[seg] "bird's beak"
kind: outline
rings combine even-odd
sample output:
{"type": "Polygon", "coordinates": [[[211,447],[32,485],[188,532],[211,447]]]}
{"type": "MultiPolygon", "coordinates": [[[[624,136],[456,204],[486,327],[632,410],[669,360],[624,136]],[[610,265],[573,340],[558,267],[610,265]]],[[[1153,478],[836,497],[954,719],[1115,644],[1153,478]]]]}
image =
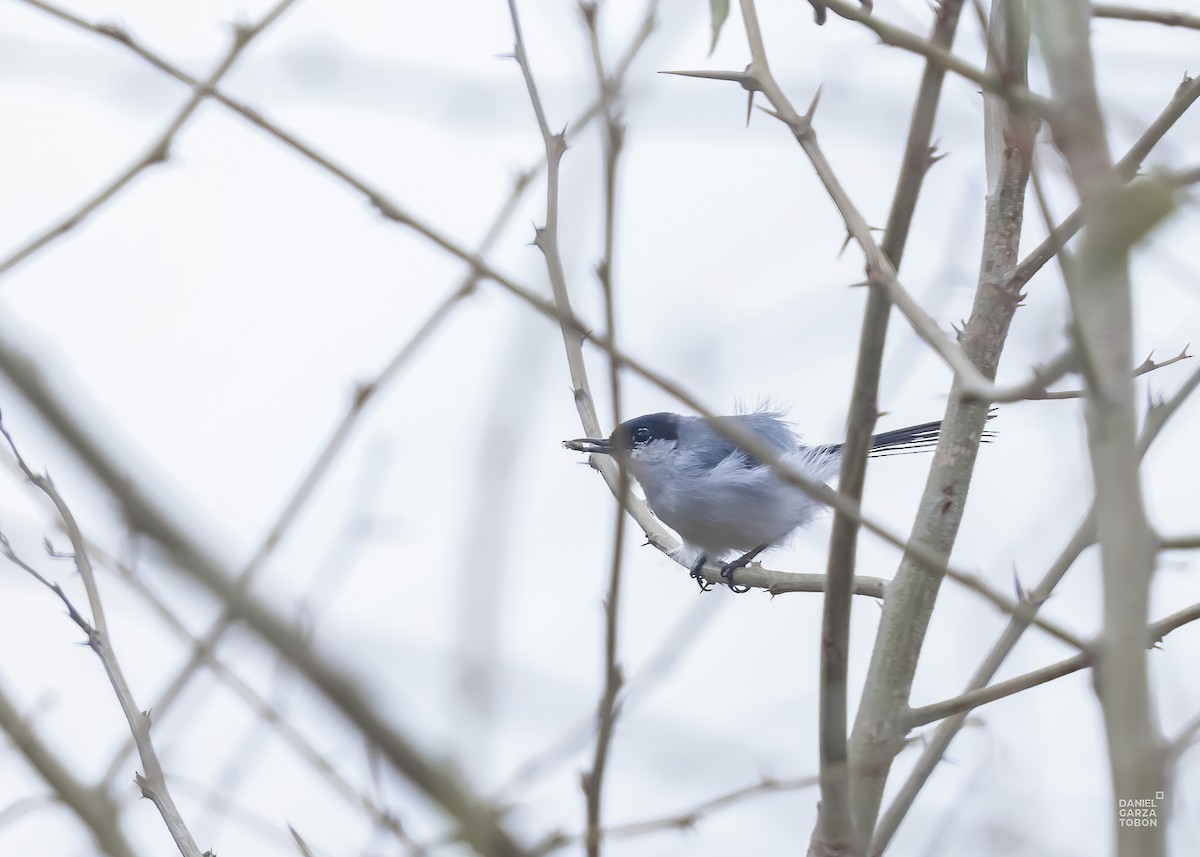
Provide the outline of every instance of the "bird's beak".
{"type": "Polygon", "coordinates": [[[583,438],[568,440],[563,441],[563,446],[568,449],[580,452],[595,454],[609,455],[613,454],[613,450],[611,442],[607,439],[583,438]]]}

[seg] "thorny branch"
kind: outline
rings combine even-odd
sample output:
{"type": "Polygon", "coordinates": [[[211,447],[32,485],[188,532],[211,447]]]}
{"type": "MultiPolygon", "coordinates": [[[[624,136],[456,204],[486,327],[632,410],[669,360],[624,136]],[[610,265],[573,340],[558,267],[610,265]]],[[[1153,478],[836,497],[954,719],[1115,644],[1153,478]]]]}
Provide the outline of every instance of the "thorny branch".
{"type": "MultiPolygon", "coordinates": [[[[627,469],[619,465],[612,559],[608,590],[604,603],[605,625],[604,680],[597,715],[596,739],[591,769],[580,776],[586,807],[585,847],[590,857],[599,857],[603,834],[601,810],[603,786],[624,678],[617,652],[621,580],[626,517],[624,510],[629,496],[631,479],[627,469]]],[[[616,229],[618,170],[624,139],[624,128],[618,119],[614,102],[617,94],[609,88],[599,40],[597,3],[581,2],[580,7],[586,29],[604,116],[604,252],[596,271],[603,291],[606,328],[613,343],[617,341],[615,299],[613,282],[616,229]]],[[[610,356],[609,363],[610,393],[614,426],[622,422],[619,363],[610,356]]],[[[530,74],[529,98],[538,99],[530,74]]],[[[514,30],[519,36],[514,5],[513,10],[514,30]]],[[[521,43],[521,56],[525,60],[524,47],[521,43]]]]}
{"type": "Polygon", "coordinates": [[[183,857],[201,857],[201,853],[173,799],[151,737],[149,712],[138,708],[119,661],[110,643],[110,635],[94,572],[83,536],[71,511],[48,475],[37,474],[28,466],[6,426],[0,421],[0,433],[8,444],[18,467],[28,481],[50,499],[71,542],[74,564],[84,585],[92,617],[90,622],[77,610],[60,586],[52,583],[16,555],[5,536],[0,533],[0,551],[11,562],[26,571],[57,595],[66,607],[69,616],[86,635],[88,645],[100,659],[134,739],[145,772],[134,777],[144,797],[149,798],[158,810],[183,857]]]}
{"type": "Polygon", "coordinates": [[[5,693],[0,692],[0,727],[31,766],[53,791],[56,798],[66,805],[89,829],[96,845],[111,857],[137,857],[137,853],[126,837],[119,824],[120,813],[107,795],[78,781],[69,767],[62,761],[40,740],[32,727],[5,693]]]}

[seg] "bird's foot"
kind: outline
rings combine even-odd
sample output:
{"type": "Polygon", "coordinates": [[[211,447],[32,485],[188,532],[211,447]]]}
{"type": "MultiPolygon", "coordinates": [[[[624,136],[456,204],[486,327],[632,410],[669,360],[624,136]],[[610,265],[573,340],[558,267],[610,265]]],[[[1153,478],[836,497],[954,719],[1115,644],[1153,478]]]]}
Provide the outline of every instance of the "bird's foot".
{"type": "Polygon", "coordinates": [[[690,568],[690,576],[697,581],[701,592],[705,592],[713,589],[713,584],[707,582],[703,576],[703,567],[707,560],[707,556],[702,553],[690,568]]]}
{"type": "Polygon", "coordinates": [[[740,594],[747,592],[752,588],[748,585],[735,584],[733,575],[735,571],[740,568],[746,567],[749,563],[749,558],[743,557],[736,560],[724,564],[722,568],[721,575],[725,580],[729,588],[733,593],[740,594]]]}

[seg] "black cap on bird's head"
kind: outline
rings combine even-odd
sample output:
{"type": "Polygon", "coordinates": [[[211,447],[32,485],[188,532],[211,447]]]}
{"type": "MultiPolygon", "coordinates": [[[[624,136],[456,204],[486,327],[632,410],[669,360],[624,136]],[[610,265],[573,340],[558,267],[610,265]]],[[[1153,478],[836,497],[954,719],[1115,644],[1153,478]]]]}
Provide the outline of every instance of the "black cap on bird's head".
{"type": "Polygon", "coordinates": [[[676,440],[678,436],[679,416],[673,413],[663,412],[633,418],[623,423],[606,439],[585,438],[563,441],[564,447],[581,452],[610,455],[618,453],[626,453],[659,440],[676,440]]]}

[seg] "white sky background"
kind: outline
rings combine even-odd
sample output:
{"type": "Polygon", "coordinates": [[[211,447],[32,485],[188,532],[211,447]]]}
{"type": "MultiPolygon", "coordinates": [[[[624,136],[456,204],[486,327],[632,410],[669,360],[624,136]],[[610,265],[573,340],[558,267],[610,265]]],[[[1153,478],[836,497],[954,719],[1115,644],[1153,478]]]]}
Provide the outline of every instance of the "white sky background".
{"type": "MultiPolygon", "coordinates": [[[[2,334],[23,343],[122,462],[235,567],[249,558],[352,399],[461,279],[465,267],[415,234],[381,218],[360,196],[213,102],[180,133],[168,164],[151,168],[98,214],[2,279],[2,334]]],[[[393,721],[460,765],[477,789],[491,795],[549,743],[590,724],[602,678],[602,601],[611,556],[612,501],[601,481],[558,443],[580,434],[557,327],[484,282],[378,400],[256,587],[280,611],[318,613],[316,641],[359,677],[393,721]]],[[[706,2],[665,0],[658,28],[628,76],[616,280],[622,345],[718,410],[768,395],[788,406],[800,431],[817,440],[841,439],[864,299],[860,252],[845,250],[839,218],[789,133],[761,112],[744,129],[744,94],[732,85],[656,75],[661,69],[743,68],[748,54],[736,9],[710,61],[706,2]]],[[[222,87],[472,248],[541,144],[516,63],[494,59],[513,44],[502,0],[426,3],[302,1],[249,48],[222,87]]],[[[820,596],[708,593],[629,532],[620,646],[626,674],[642,686],[620,717],[604,795],[610,824],[672,814],[762,777],[815,774],[820,596]]],[[[189,93],[129,52],[14,1],[0,4],[0,255],[8,256],[142,155],[189,93]]],[[[1107,851],[1112,811],[1102,720],[1086,673],[979,710],[985,725],[962,733],[900,832],[894,853],[1093,855],[1107,851]]],[[[323,854],[400,853],[306,768],[227,691],[206,675],[155,726],[155,739],[193,833],[221,856],[296,852],[285,836],[289,821],[323,854]],[[211,810],[192,783],[214,786],[277,832],[211,810]]],[[[807,3],[764,0],[760,9],[775,73],[798,106],[824,83],[817,133],[842,181],[872,224],[884,224],[922,63],[842,19],[815,28],[807,3]]],[[[1003,590],[1039,579],[1085,511],[1090,485],[1078,402],[1006,405],[980,461],[954,559],[1003,590]]],[[[52,595],[10,566],[0,571],[0,683],[83,779],[99,777],[128,732],[98,663],[52,595]]],[[[970,312],[983,225],[982,101],[974,85],[949,76],[935,134],[948,156],[929,173],[900,274],[945,329],[970,312]]],[[[1168,101],[1185,70],[1200,71],[1200,34],[1100,21],[1094,37],[1113,149],[1119,157],[1168,101]]],[[[6,382],[0,409],[33,467],[49,469],[89,535],[127,557],[198,633],[216,616],[213,602],[123,535],[114,505],[6,382]]],[[[1200,271],[1192,249],[1200,220],[1189,202],[1135,258],[1137,350],[1165,357],[1200,339],[1200,271]]],[[[760,797],[704,818],[694,833],[669,832],[608,846],[616,854],[793,854],[812,829],[817,795],[811,790],[760,797]]],[[[114,20],[195,75],[205,76],[227,48],[231,20],[258,20],[268,3],[103,1],[69,7],[92,20],[114,20]]],[[[527,0],[520,5],[535,74],[553,127],[574,118],[596,90],[575,3],[527,0]]],[[[1003,616],[948,580],[935,613],[913,695],[918,705],[958,693],[1003,626],[1003,616]]],[[[560,242],[577,310],[600,328],[603,313],[594,274],[602,234],[599,136],[592,129],[564,157],[560,242]]],[[[256,642],[238,631],[220,653],[256,686],[278,694],[307,735],[370,792],[370,767],[356,739],[256,642]]],[[[117,649],[141,707],[149,707],[189,653],[113,575],[101,577],[117,649]]],[[[1167,534],[1196,531],[1196,403],[1179,412],[1147,460],[1144,484],[1153,521],[1167,534]]],[[[940,417],[950,373],[895,316],[881,388],[882,430],[940,417]]],[[[591,759],[589,740],[535,781],[504,794],[521,805],[509,822],[527,840],[583,825],[578,773],[591,759]]],[[[1064,344],[1065,296],[1051,265],[1031,285],[1010,337],[999,380],[1015,381],[1064,344]]],[[[65,809],[40,805],[0,816],[0,854],[87,855],[92,843],[65,809]]],[[[1195,674],[1200,628],[1185,627],[1151,656],[1162,722],[1170,734],[1200,710],[1195,674]]],[[[12,474],[0,486],[0,523],[19,551],[85,601],[69,565],[42,559],[45,508],[12,474]]],[[[915,456],[873,462],[865,503],[872,515],[907,533],[929,459],[915,456]]],[[[519,281],[547,293],[543,258],[527,244],[544,215],[544,184],[537,182],[489,258],[519,281]]],[[[1096,556],[1089,550],[1043,610],[1084,636],[1099,629],[1100,589],[1096,556]]],[[[1154,619],[1200,599],[1193,558],[1167,554],[1154,591],[1154,619]]],[[[1177,847],[1200,836],[1199,753],[1190,753],[1170,794],[1177,847]]],[[[151,854],[173,847],[150,802],[136,802],[133,760],[120,778],[128,831],[151,854]]],[[[1192,110],[1149,157],[1150,164],[1190,167],[1200,162],[1200,113],[1192,110]]],[[[823,571],[827,519],[765,563],[782,570],[823,571]]],[[[420,840],[434,839],[443,826],[409,788],[388,779],[383,792],[420,840]]],[[[856,599],[851,657],[852,700],[862,686],[879,609],[856,599]]],[[[10,748],[0,764],[0,810],[45,789],[10,748]]],[[[999,676],[1017,675],[1070,654],[1036,630],[1028,633],[999,676]]],[[[601,21],[609,63],[623,51],[643,4],[610,2],[601,21]]],[[[925,35],[931,22],[926,2],[878,2],[877,14],[925,35]]],[[[664,393],[626,376],[624,414],[676,408],[664,393]]],[[[859,570],[890,578],[898,553],[864,535],[859,570]]],[[[1075,204],[1045,141],[1038,149],[1059,217],[1075,204]]],[[[1170,393],[1192,369],[1190,361],[1144,378],[1143,389],[1170,393]]],[[[955,50],[981,64],[980,28],[965,12],[955,50]]],[[[590,351],[593,387],[608,420],[606,363],[590,351]]],[[[1024,251],[1044,237],[1030,194],[1024,251]]],[[[894,768],[894,788],[916,754],[910,749],[894,768]]]]}

